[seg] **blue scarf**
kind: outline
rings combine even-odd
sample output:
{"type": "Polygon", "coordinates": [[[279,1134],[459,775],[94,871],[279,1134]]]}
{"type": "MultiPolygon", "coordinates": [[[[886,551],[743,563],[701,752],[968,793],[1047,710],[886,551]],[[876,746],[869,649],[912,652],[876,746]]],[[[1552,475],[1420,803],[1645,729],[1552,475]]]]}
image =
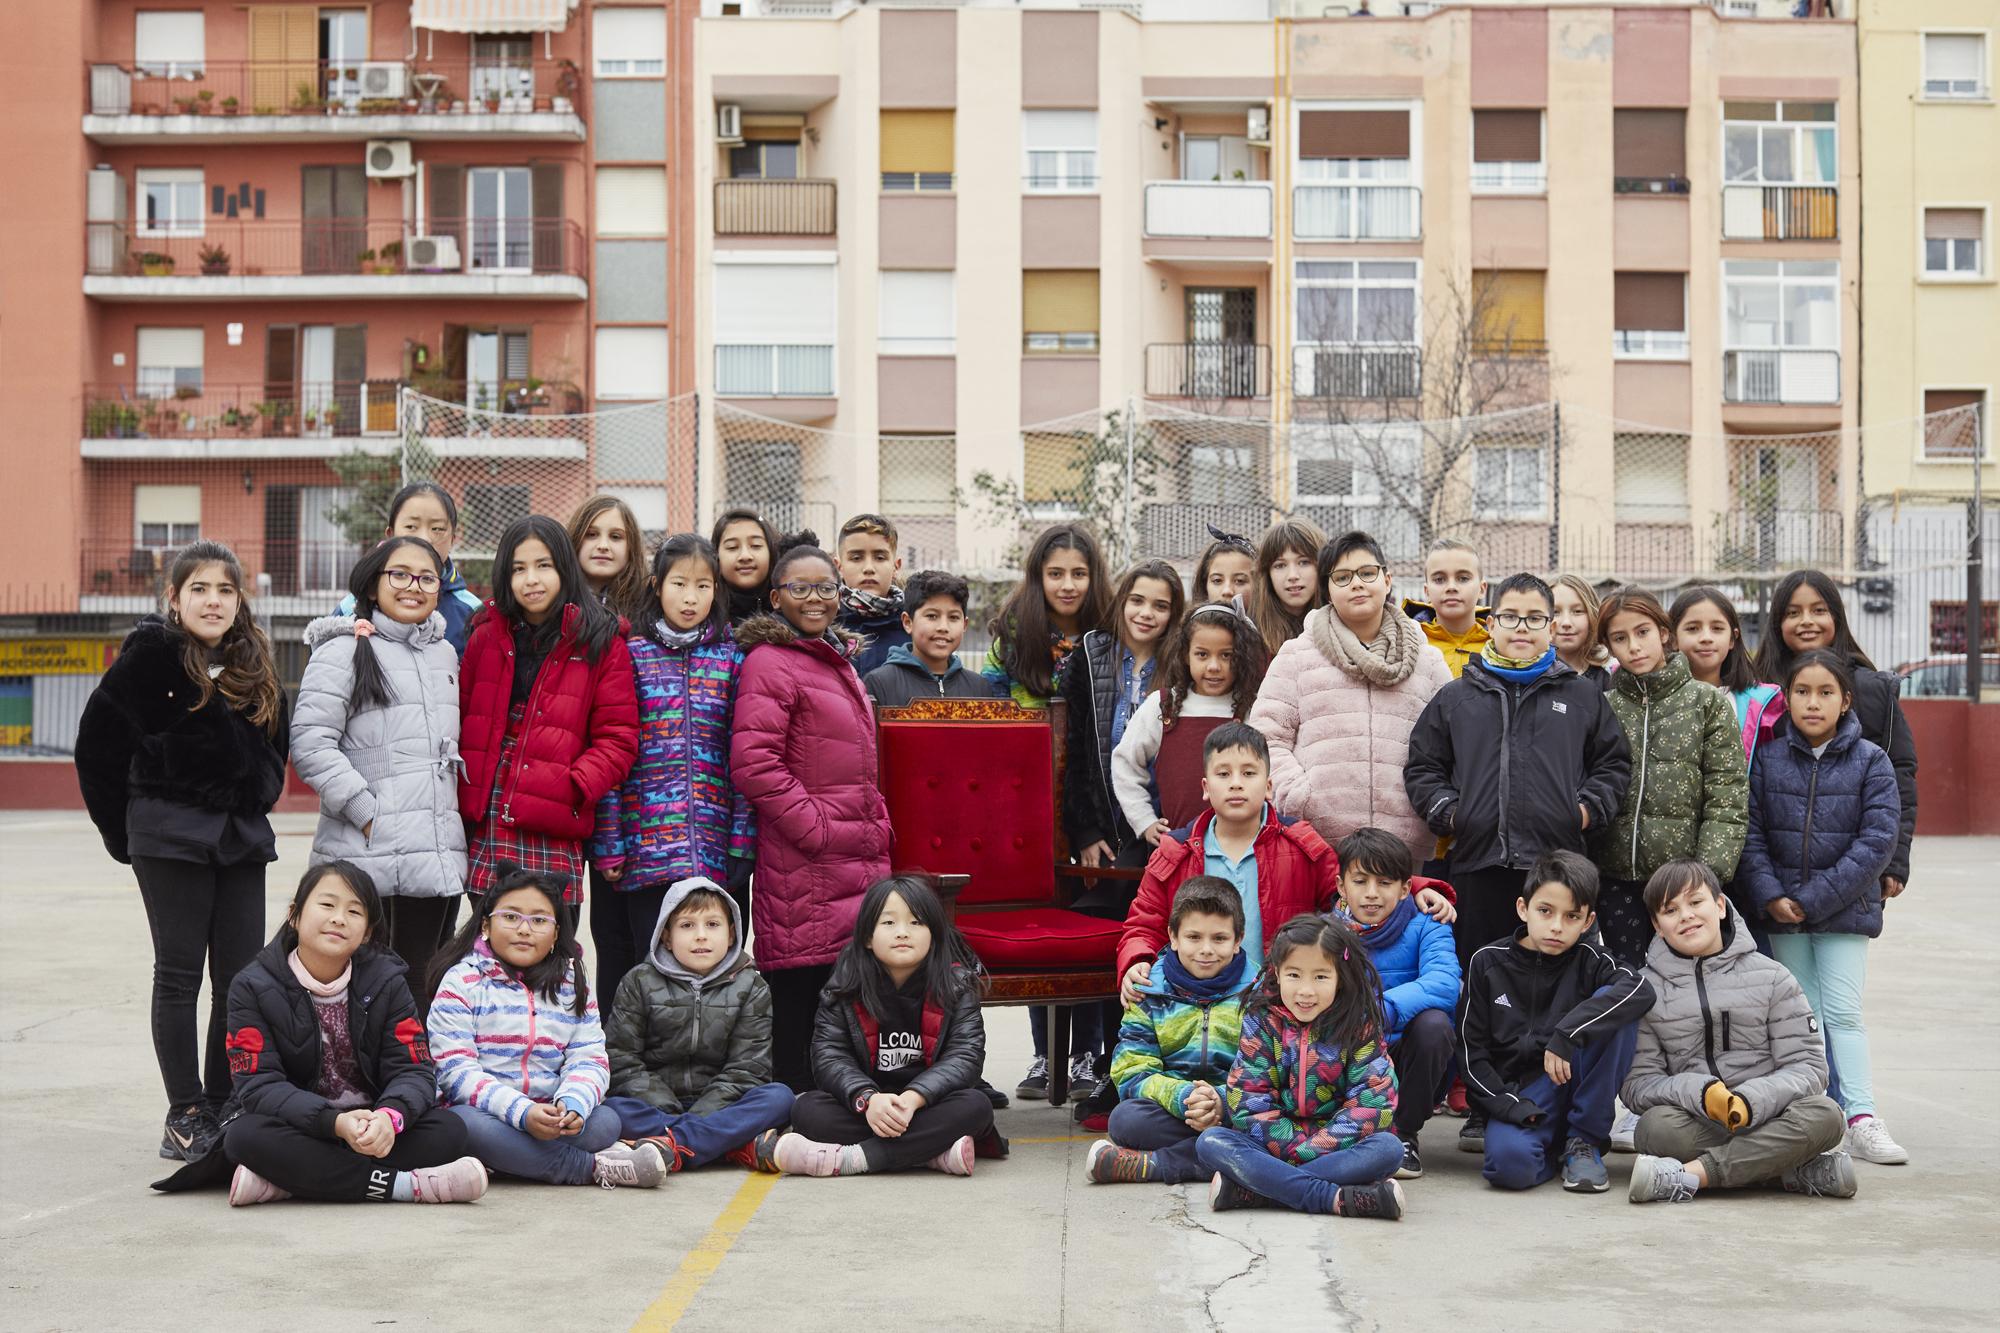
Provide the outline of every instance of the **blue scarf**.
{"type": "Polygon", "coordinates": [[[1517,684],[1526,684],[1537,680],[1552,668],[1558,658],[1553,644],[1538,658],[1524,666],[1510,666],[1502,664],[1510,660],[1499,655],[1490,641],[1482,650],[1480,658],[1483,668],[1498,678],[1517,684]]]}
{"type": "Polygon", "coordinates": [[[1372,927],[1364,925],[1353,918],[1344,906],[1336,909],[1334,916],[1351,927],[1364,946],[1372,952],[1393,946],[1409,926],[1416,914],[1414,895],[1407,893],[1387,917],[1372,927]]]}
{"type": "Polygon", "coordinates": [[[1172,948],[1168,947],[1160,952],[1153,984],[1147,990],[1201,1003],[1223,999],[1243,989],[1248,958],[1241,950],[1215,977],[1206,979],[1196,978],[1184,968],[1172,948]]]}

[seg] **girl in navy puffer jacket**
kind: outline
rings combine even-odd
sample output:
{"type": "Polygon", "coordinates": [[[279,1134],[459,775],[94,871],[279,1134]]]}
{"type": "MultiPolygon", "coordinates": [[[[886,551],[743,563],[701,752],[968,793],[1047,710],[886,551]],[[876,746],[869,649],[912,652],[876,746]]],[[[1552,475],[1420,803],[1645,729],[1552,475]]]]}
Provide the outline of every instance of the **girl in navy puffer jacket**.
{"type": "Polygon", "coordinates": [[[1849,1146],[1856,1156],[1879,1162],[1908,1161],[1876,1116],[1867,1039],[1860,1012],[1868,940],[1879,935],[1883,924],[1882,874],[1897,846],[1902,807],[1893,766],[1885,751],[1863,738],[1853,710],[1854,679],[1843,659],[1822,649],[1796,656],[1784,682],[1789,708],[1751,773],[1750,826],[1738,878],[1769,922],[1774,956],[1796,976],[1826,1029],[1827,1044],[1840,1076],[1838,1095],[1849,1118],[1849,1146]]]}

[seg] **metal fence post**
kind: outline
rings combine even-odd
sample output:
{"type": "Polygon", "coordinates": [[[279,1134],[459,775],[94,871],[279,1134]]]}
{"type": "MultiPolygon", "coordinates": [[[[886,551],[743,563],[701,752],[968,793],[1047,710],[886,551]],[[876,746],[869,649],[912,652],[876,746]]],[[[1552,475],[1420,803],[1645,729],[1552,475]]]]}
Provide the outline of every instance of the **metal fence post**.
{"type": "Polygon", "coordinates": [[[1560,402],[1556,402],[1552,409],[1551,476],[1551,519],[1548,543],[1548,569],[1553,573],[1560,573],[1564,567],[1561,556],[1562,487],[1562,419],[1560,402]]]}

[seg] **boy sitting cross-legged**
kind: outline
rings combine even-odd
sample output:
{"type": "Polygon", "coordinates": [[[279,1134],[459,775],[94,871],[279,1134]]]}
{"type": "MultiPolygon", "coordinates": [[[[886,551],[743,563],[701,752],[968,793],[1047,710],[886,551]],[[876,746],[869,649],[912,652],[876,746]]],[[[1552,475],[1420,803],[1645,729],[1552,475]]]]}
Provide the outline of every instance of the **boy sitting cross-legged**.
{"type": "Polygon", "coordinates": [[[1483,1147],[1485,1179],[1499,1188],[1527,1190],[1561,1172],[1566,1191],[1603,1193],[1609,1186],[1601,1155],[1609,1141],[1616,1096],[1634,1055],[1637,1021],[1653,1005],[1654,995],[1647,981],[1583,938],[1593,923],[1599,880],[1594,866],[1579,853],[1545,852],[1531,869],[1516,906],[1523,926],[1507,937],[1475,950],[1467,970],[1459,1014],[1460,1056],[1469,1097],[1488,1118],[1483,1147]]]}
{"type": "Polygon", "coordinates": [[[1195,1153],[1198,1132],[1222,1122],[1225,1110],[1222,1094],[1237,1050],[1243,996],[1255,985],[1257,966],[1241,949],[1244,917],[1241,898],[1227,880],[1199,874],[1175,891],[1169,923],[1170,948],[1162,950],[1136,1001],[1124,1013],[1109,1073],[1120,1098],[1109,1117],[1109,1139],[1094,1142],[1087,1155],[1087,1173],[1097,1183],[1137,1182],[1184,1183],[1209,1177],[1195,1153]]]}
{"type": "Polygon", "coordinates": [[[1648,951],[1646,973],[1660,999],[1640,1023],[1636,1055],[1622,1091],[1627,1106],[1640,1114],[1629,1196],[1634,1203],[1687,1201],[1699,1190],[1774,1183],[1793,1193],[1852,1198],[1857,1187],[1850,1155],[1840,1150],[1846,1124],[1840,1106],[1825,1095],[1828,1071],[1818,1024],[1798,981],[1778,962],[1759,953],[1710,869],[1697,859],[1670,860],[1650,877],[1643,896],[1657,933],[1648,951]]]}
{"type": "Polygon", "coordinates": [[[1387,830],[1369,827],[1351,833],[1337,844],[1340,866],[1338,917],[1351,926],[1369,954],[1381,984],[1381,1001],[1389,1050],[1402,1092],[1392,1126],[1403,1142],[1403,1161],[1395,1176],[1404,1180],[1423,1175],[1417,1137],[1448,1084],[1456,1049],[1451,1015],[1460,994],[1461,972],[1450,927],[1419,912],[1409,891],[1413,868],[1409,845],[1387,830]]]}

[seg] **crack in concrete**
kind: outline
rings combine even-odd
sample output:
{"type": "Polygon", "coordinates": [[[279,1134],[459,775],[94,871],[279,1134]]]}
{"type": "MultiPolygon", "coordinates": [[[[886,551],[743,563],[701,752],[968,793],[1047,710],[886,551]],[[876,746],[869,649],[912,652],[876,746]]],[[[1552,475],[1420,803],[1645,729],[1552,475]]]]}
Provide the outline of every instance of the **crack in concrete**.
{"type": "Polygon", "coordinates": [[[1204,1288],[1200,1292],[1203,1312],[1209,1328],[1218,1330],[1223,1327],[1215,1311],[1214,1300],[1227,1285],[1254,1272],[1265,1263],[1267,1256],[1262,1249],[1238,1237],[1227,1235],[1197,1221],[1190,1208],[1188,1190],[1182,1189],[1173,1192],[1168,1219],[1170,1223],[1226,1241],[1244,1250],[1249,1257],[1242,1267],[1204,1288]]]}
{"type": "Polygon", "coordinates": [[[30,1032],[84,1013],[129,1006],[133,1001],[117,1001],[91,1005],[77,1006],[14,1030],[4,1037],[0,1037],[0,1042],[13,1043],[23,1041],[30,1032]]]}

